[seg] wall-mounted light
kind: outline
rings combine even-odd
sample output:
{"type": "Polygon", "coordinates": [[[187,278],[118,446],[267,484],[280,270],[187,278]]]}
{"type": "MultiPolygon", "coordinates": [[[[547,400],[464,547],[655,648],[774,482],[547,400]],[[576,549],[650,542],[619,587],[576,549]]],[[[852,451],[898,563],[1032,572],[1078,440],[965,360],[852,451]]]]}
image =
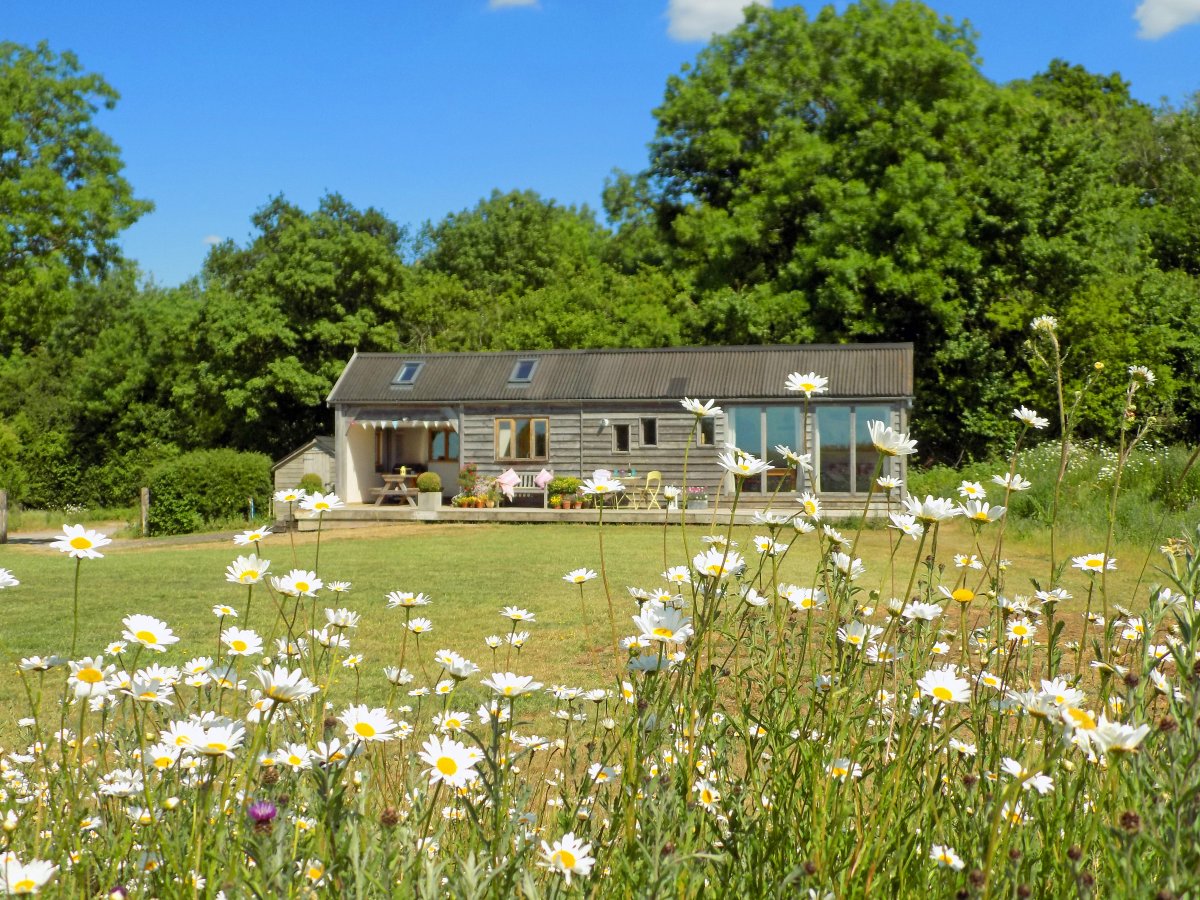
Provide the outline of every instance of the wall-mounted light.
{"type": "Polygon", "coordinates": [[[610,420],[607,418],[603,418],[602,421],[601,426],[604,427],[609,427],[610,425],[610,420]]]}

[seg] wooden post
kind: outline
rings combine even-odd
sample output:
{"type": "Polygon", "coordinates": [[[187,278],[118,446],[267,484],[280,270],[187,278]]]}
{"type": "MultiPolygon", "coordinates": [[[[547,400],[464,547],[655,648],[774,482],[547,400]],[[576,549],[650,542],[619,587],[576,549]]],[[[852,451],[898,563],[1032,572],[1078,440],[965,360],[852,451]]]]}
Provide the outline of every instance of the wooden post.
{"type": "Polygon", "coordinates": [[[148,523],[150,496],[150,492],[148,487],[142,487],[140,493],[140,519],[141,537],[148,537],[148,523]]]}
{"type": "Polygon", "coordinates": [[[6,490],[0,489],[0,544],[5,544],[8,540],[8,495],[6,490]]]}

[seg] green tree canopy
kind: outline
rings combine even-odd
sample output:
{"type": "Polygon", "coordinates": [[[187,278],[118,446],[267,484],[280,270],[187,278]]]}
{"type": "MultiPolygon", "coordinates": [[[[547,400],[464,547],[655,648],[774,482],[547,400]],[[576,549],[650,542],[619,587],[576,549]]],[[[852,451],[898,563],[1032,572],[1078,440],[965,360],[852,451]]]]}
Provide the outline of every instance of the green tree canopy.
{"type": "Polygon", "coordinates": [[[120,175],[123,165],[114,142],[94,124],[93,117],[100,107],[113,108],[119,96],[99,75],[84,72],[73,53],[56,54],[44,43],[32,48],[0,42],[0,352],[26,351],[37,344],[70,302],[64,295],[70,280],[101,275],[118,256],[116,236],[151,208],[151,203],[134,198],[130,184],[120,175]]]}

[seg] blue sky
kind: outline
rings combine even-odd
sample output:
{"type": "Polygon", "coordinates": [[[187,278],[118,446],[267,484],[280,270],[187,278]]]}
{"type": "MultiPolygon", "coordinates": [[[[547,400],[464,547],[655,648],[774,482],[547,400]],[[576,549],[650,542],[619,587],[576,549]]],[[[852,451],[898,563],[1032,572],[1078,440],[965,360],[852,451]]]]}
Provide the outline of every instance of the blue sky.
{"type": "MultiPolygon", "coordinates": [[[[251,213],[277,193],[308,209],[326,192],[338,191],[358,207],[376,206],[400,223],[413,226],[471,206],[494,189],[528,188],[564,203],[599,205],[603,181],[613,168],[642,169],[666,78],[698,53],[706,36],[737,21],[742,0],[368,0],[357,3],[273,2],[145,3],[138,0],[6,3],[0,39],[74,50],[87,70],[101,73],[123,96],[116,110],[99,114],[98,122],[119,144],[134,191],[158,207],[124,235],[123,246],[161,284],[175,284],[198,272],[208,246],[216,238],[248,239],[251,213]]],[[[1145,102],[1181,101],[1200,88],[1200,0],[938,0],[929,4],[943,14],[970,19],[979,32],[985,74],[999,82],[1030,76],[1057,56],[1099,72],[1119,71],[1145,102]]]]}

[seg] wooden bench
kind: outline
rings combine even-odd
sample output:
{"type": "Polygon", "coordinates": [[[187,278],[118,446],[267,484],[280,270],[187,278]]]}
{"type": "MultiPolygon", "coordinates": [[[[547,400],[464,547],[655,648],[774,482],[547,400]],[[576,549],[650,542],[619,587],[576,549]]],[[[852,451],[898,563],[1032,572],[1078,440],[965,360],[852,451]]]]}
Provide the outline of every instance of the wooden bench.
{"type": "Polygon", "coordinates": [[[538,473],[519,473],[520,483],[513,488],[514,495],[521,494],[540,495],[542,499],[542,505],[545,509],[548,504],[548,492],[546,487],[539,487],[534,483],[538,473]]]}

